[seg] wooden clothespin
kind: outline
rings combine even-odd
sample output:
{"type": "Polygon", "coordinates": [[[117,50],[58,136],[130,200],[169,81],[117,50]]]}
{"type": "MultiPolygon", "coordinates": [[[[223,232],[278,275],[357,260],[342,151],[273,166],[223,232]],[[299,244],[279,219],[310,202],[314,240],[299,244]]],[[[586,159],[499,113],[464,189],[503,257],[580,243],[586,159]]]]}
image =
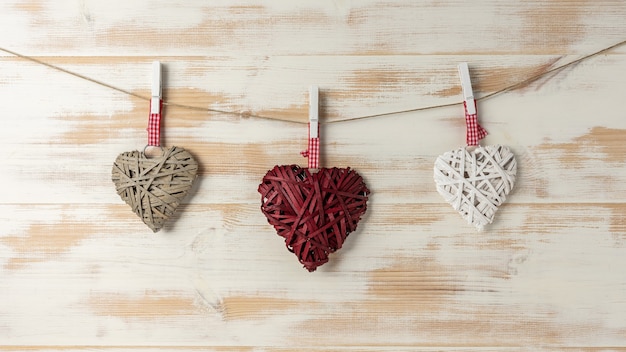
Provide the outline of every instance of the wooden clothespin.
{"type": "Polygon", "coordinates": [[[161,112],[162,87],[161,66],[159,61],[154,61],[152,64],[152,78],[151,101],[151,114],[160,114],[161,112]]]}
{"type": "Polygon", "coordinates": [[[148,126],[148,146],[160,146],[160,125],[162,105],[162,87],[161,66],[159,61],[154,61],[152,65],[151,75],[152,73],[151,89],[150,112],[148,126]]]}
{"type": "Polygon", "coordinates": [[[460,77],[463,93],[464,100],[468,114],[476,114],[475,102],[469,71],[468,64],[465,62],[458,64],[458,69],[460,77]]]}
{"type": "Polygon", "coordinates": [[[319,90],[318,86],[311,85],[309,89],[309,138],[319,138],[319,90]]]}
{"type": "Polygon", "coordinates": [[[308,158],[308,169],[318,169],[319,167],[320,154],[319,145],[319,87],[314,85],[309,87],[309,131],[308,146],[307,150],[301,153],[303,156],[308,158]]]}
{"type": "Polygon", "coordinates": [[[484,138],[487,134],[487,132],[478,122],[476,103],[474,96],[469,73],[468,64],[464,62],[458,65],[458,68],[463,92],[466,127],[466,142],[468,146],[475,146],[479,145],[480,140],[484,138]]]}

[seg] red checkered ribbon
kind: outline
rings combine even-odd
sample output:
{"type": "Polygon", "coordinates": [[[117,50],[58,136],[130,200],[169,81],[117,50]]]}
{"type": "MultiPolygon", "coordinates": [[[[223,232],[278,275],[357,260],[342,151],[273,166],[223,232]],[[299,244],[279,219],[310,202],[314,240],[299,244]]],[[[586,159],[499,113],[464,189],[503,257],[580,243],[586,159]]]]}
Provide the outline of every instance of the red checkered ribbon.
{"type": "Polygon", "coordinates": [[[162,102],[160,99],[159,103],[160,107],[159,109],[159,113],[150,113],[149,118],[147,132],[148,130],[148,146],[160,146],[160,129],[161,129],[160,125],[162,106],[162,102]]]}
{"type": "MultiPolygon", "coordinates": [[[[476,113],[474,114],[469,114],[467,108],[467,102],[464,102],[464,107],[466,123],[466,141],[468,146],[477,146],[480,140],[484,138],[488,133],[483,127],[479,125],[477,118],[477,109],[475,109],[476,113]]],[[[474,101],[475,107],[477,103],[474,101]]]]}
{"type": "MultiPolygon", "coordinates": [[[[308,150],[301,152],[301,156],[308,158],[308,168],[313,169],[319,169],[320,152],[319,143],[319,138],[311,138],[309,135],[308,144],[308,150]]],[[[319,131],[318,134],[319,137],[319,131]]]]}

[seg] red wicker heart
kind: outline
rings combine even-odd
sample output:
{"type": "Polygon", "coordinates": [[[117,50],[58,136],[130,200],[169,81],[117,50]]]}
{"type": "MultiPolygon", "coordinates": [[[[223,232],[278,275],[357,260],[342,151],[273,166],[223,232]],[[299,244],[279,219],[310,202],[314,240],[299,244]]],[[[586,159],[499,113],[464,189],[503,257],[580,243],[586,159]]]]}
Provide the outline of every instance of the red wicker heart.
{"type": "Polygon", "coordinates": [[[270,224],[274,226],[279,236],[283,237],[288,250],[294,253],[307,270],[311,272],[328,261],[329,254],[341,248],[348,235],[355,230],[361,217],[365,212],[369,192],[361,176],[349,168],[322,168],[316,173],[310,173],[308,169],[293,165],[276,166],[265,175],[258,189],[262,197],[261,209],[270,224]]]}

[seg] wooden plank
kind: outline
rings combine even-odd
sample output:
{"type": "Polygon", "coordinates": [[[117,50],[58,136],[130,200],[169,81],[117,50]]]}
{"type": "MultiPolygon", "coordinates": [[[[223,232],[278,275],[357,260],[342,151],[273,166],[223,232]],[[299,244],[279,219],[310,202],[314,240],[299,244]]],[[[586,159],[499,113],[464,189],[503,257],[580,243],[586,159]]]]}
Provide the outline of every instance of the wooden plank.
{"type": "Polygon", "coordinates": [[[6,38],[4,45],[26,52],[60,56],[91,55],[95,52],[104,55],[143,55],[147,52],[161,56],[176,55],[197,56],[257,53],[263,55],[307,55],[448,54],[512,53],[549,54],[578,53],[609,45],[621,38],[626,25],[621,20],[626,12],[626,7],[621,0],[600,0],[592,2],[573,0],[555,2],[531,1],[520,3],[505,3],[495,0],[486,0],[469,3],[450,1],[426,2],[386,1],[341,2],[323,1],[312,3],[296,3],[289,1],[275,1],[270,4],[248,1],[193,4],[177,1],[157,1],[150,3],[148,11],[145,3],[118,1],[106,5],[95,2],[69,3],[51,3],[36,1],[3,4],[0,10],[8,20],[3,25],[14,34],[6,38]]]}
{"type": "Polygon", "coordinates": [[[3,264],[1,292],[12,299],[0,302],[0,309],[11,323],[11,344],[27,343],[32,321],[50,322],[37,327],[40,343],[96,344],[103,339],[131,344],[147,340],[166,346],[176,337],[192,344],[228,345],[235,338],[245,345],[273,345],[296,336],[304,346],[315,342],[330,345],[340,339],[343,346],[394,345],[418,346],[426,343],[436,346],[520,346],[541,339],[549,344],[601,342],[608,333],[619,343],[623,318],[623,274],[610,268],[621,259],[624,248],[624,205],[509,205],[502,210],[501,219],[488,233],[478,234],[442,205],[416,205],[403,211],[413,214],[433,214],[397,222],[399,207],[379,207],[372,211],[342,249],[317,273],[307,274],[297,263],[256,210],[246,204],[225,213],[222,206],[189,206],[173,228],[154,236],[124,207],[81,209],[51,205],[21,206],[22,212],[10,213],[14,206],[5,206],[2,213],[14,221],[15,229],[0,242],[12,258],[3,264]],[[105,212],[112,213],[121,220],[95,225],[92,216],[105,212]],[[33,212],[48,220],[33,221],[28,215],[33,212]],[[155,335],[153,330],[168,325],[168,331],[155,335]],[[47,305],[45,297],[55,297],[55,305],[47,305]],[[302,336],[298,329],[306,329],[311,339],[302,336]],[[70,334],[62,331],[68,326],[77,326],[70,334]],[[457,224],[458,232],[451,232],[450,224],[457,224]],[[527,219],[511,218],[523,212],[527,219]],[[214,213],[212,223],[203,220],[214,213]],[[78,326],[84,320],[97,323],[78,326]],[[63,324],[52,323],[62,318],[63,324]]]}

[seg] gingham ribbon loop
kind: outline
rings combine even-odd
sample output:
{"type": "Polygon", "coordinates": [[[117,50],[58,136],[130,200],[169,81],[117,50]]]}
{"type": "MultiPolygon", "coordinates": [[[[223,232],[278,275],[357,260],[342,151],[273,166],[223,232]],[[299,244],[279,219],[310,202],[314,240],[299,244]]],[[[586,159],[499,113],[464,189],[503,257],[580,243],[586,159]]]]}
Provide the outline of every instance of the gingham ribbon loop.
{"type": "MultiPolygon", "coordinates": [[[[475,109],[476,113],[474,114],[469,114],[467,108],[467,102],[464,102],[464,107],[466,123],[466,142],[468,146],[477,146],[480,140],[484,138],[488,133],[483,127],[479,125],[477,117],[477,109],[475,109]]],[[[476,107],[476,103],[474,100],[474,104],[476,107]]]]}
{"type": "Polygon", "coordinates": [[[147,130],[148,134],[148,146],[160,146],[160,140],[161,128],[160,124],[162,108],[162,102],[163,101],[159,100],[160,109],[159,107],[159,113],[150,113],[149,116],[148,126],[147,130]]]}
{"type": "Polygon", "coordinates": [[[320,151],[319,145],[320,141],[319,137],[317,138],[311,138],[309,135],[308,142],[308,149],[300,153],[302,156],[308,158],[308,168],[313,169],[319,169],[320,151]]]}

